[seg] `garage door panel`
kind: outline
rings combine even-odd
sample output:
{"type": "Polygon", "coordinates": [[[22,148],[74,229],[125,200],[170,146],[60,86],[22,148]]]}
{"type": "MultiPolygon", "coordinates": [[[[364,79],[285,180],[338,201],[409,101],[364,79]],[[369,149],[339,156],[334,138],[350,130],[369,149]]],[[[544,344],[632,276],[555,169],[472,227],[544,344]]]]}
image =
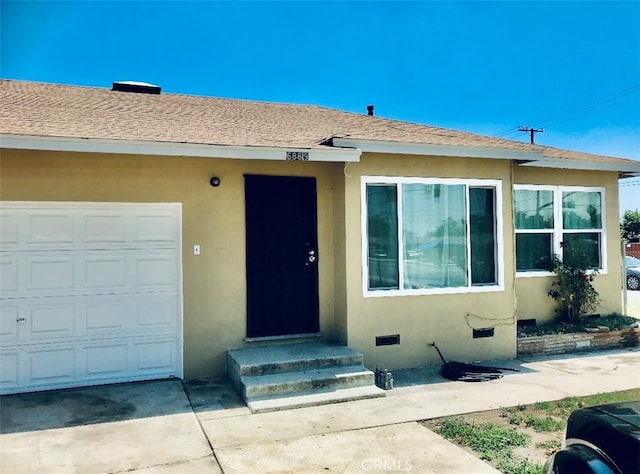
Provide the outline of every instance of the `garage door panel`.
{"type": "Polygon", "coordinates": [[[0,393],[9,393],[163,377],[181,374],[182,309],[181,290],[180,204],[72,203],[0,203],[0,290],[0,362],[0,393]]]}
{"type": "Polygon", "coordinates": [[[128,302],[129,298],[121,295],[112,295],[103,297],[86,298],[83,307],[82,318],[79,327],[80,330],[86,332],[87,336],[92,337],[116,334],[125,332],[129,329],[128,324],[130,320],[130,311],[128,302]]]}
{"type": "Polygon", "coordinates": [[[123,288],[127,286],[127,260],[126,255],[122,254],[104,253],[100,254],[82,256],[82,266],[81,281],[78,286],[87,289],[100,289],[105,292],[112,288],[123,288]]]}
{"type": "Polygon", "coordinates": [[[54,303],[50,301],[37,301],[35,304],[27,305],[26,313],[20,316],[27,320],[20,325],[21,339],[28,339],[32,340],[39,339],[67,338],[75,335],[76,331],[76,305],[72,302],[66,302],[54,303]]]}
{"type": "Polygon", "coordinates": [[[134,217],[132,241],[140,243],[169,243],[174,244],[178,242],[179,236],[175,225],[175,221],[170,213],[160,213],[142,213],[134,217]]]}
{"type": "Polygon", "coordinates": [[[7,292],[13,292],[18,290],[19,286],[19,275],[18,258],[14,256],[0,254],[0,290],[4,294],[7,292]]]}
{"type": "Polygon", "coordinates": [[[19,388],[19,355],[17,350],[0,354],[0,392],[12,390],[19,388]]]}
{"type": "Polygon", "coordinates": [[[23,286],[26,290],[51,292],[55,290],[54,294],[58,293],[62,290],[72,290],[75,286],[74,259],[72,255],[67,256],[63,255],[54,257],[40,256],[30,256],[25,257],[25,276],[26,282],[23,286]]]}
{"type": "Polygon", "coordinates": [[[133,319],[136,323],[138,331],[170,330],[175,329],[175,325],[177,308],[177,295],[173,294],[154,294],[137,297],[135,301],[135,319],[133,319]]]}
{"type": "Polygon", "coordinates": [[[134,371],[142,373],[166,373],[175,363],[175,346],[170,339],[162,341],[148,341],[138,342],[133,345],[134,364],[134,371]]]}
{"type": "Polygon", "coordinates": [[[143,287],[154,286],[175,286],[177,282],[176,265],[176,261],[175,256],[168,253],[158,254],[137,257],[135,261],[135,285],[143,287]]]}
{"type": "Polygon", "coordinates": [[[70,244],[74,242],[74,224],[73,212],[65,211],[45,210],[47,211],[34,211],[27,213],[27,223],[24,232],[26,244],[53,244],[70,244]]]}
{"type": "Polygon", "coordinates": [[[80,377],[86,379],[93,379],[107,377],[124,377],[129,373],[128,366],[129,352],[128,344],[121,341],[115,342],[104,342],[83,348],[82,364],[80,368],[80,377]]]}
{"type": "Polygon", "coordinates": [[[74,382],[75,378],[76,352],[73,347],[59,347],[51,348],[43,347],[26,351],[24,362],[27,370],[23,372],[25,377],[23,381],[26,385],[44,385],[74,382]]]}
{"type": "Polygon", "coordinates": [[[18,304],[11,302],[2,302],[2,306],[0,306],[0,340],[4,343],[16,342],[18,338],[18,329],[19,321],[18,304]]]}
{"type": "Polygon", "coordinates": [[[17,244],[18,240],[18,235],[17,212],[12,210],[0,210],[0,244],[4,245],[17,244]]]}
{"type": "Polygon", "coordinates": [[[95,244],[125,244],[127,241],[127,216],[120,213],[106,211],[93,211],[81,214],[79,218],[81,221],[80,225],[81,233],[79,237],[80,243],[95,244]]]}

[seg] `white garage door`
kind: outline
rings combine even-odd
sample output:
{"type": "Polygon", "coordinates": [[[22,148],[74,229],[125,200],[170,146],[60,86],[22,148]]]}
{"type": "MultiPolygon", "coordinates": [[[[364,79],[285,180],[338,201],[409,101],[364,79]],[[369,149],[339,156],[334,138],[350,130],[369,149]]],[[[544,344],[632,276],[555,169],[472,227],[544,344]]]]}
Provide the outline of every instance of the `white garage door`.
{"type": "Polygon", "coordinates": [[[142,380],[182,375],[181,230],[181,204],[163,204],[0,202],[0,393],[13,393],[126,381],[142,380]]]}

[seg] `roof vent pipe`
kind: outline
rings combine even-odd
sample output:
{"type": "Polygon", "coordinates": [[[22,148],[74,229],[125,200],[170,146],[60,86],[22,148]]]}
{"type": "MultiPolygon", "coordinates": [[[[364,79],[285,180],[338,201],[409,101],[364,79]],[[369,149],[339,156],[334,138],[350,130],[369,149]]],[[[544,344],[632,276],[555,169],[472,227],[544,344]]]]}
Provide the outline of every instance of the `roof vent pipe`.
{"type": "Polygon", "coordinates": [[[159,86],[143,82],[133,81],[119,81],[112,83],[112,91],[129,92],[137,93],[156,94],[161,94],[161,87],[159,86]]]}
{"type": "Polygon", "coordinates": [[[374,114],[374,105],[367,105],[367,112],[369,116],[373,116],[374,114]]]}

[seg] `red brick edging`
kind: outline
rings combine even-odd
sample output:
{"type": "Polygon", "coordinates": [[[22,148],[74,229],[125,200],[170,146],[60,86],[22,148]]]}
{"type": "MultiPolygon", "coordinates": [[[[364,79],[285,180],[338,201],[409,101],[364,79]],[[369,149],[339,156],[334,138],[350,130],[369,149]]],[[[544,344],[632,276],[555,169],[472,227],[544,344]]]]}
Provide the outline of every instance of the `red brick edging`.
{"type": "Polygon", "coordinates": [[[534,355],[539,356],[606,349],[611,349],[623,347],[633,347],[639,345],[640,337],[640,328],[636,327],[613,331],[581,333],[524,337],[517,339],[517,352],[518,356],[525,355],[534,355]]]}

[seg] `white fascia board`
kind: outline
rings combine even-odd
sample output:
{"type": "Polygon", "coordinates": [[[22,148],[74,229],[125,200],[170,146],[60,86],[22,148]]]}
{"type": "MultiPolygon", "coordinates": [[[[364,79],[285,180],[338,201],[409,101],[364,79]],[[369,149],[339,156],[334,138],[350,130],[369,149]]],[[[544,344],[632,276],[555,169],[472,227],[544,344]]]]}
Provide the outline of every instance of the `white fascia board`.
{"type": "Polygon", "coordinates": [[[333,138],[333,145],[336,147],[347,148],[355,148],[365,152],[399,154],[423,155],[434,156],[448,156],[478,158],[503,159],[508,159],[522,161],[539,160],[543,158],[542,152],[536,151],[520,150],[504,148],[479,147],[469,146],[447,145],[438,145],[391,142],[353,139],[345,138],[333,138]]]}
{"type": "Polygon", "coordinates": [[[359,162],[361,150],[328,148],[328,149],[249,146],[233,146],[185,143],[105,139],[87,139],[60,137],[26,136],[22,135],[0,134],[0,148],[15,149],[77,152],[123,154],[196,157],[263,160],[286,161],[287,152],[299,152],[308,153],[308,161],[337,162],[359,162]]]}
{"type": "Polygon", "coordinates": [[[601,171],[609,171],[636,174],[640,174],[640,162],[623,163],[615,162],[591,161],[584,161],[569,159],[543,158],[542,160],[534,162],[521,163],[520,166],[538,167],[560,169],[586,170],[601,171]]]}

